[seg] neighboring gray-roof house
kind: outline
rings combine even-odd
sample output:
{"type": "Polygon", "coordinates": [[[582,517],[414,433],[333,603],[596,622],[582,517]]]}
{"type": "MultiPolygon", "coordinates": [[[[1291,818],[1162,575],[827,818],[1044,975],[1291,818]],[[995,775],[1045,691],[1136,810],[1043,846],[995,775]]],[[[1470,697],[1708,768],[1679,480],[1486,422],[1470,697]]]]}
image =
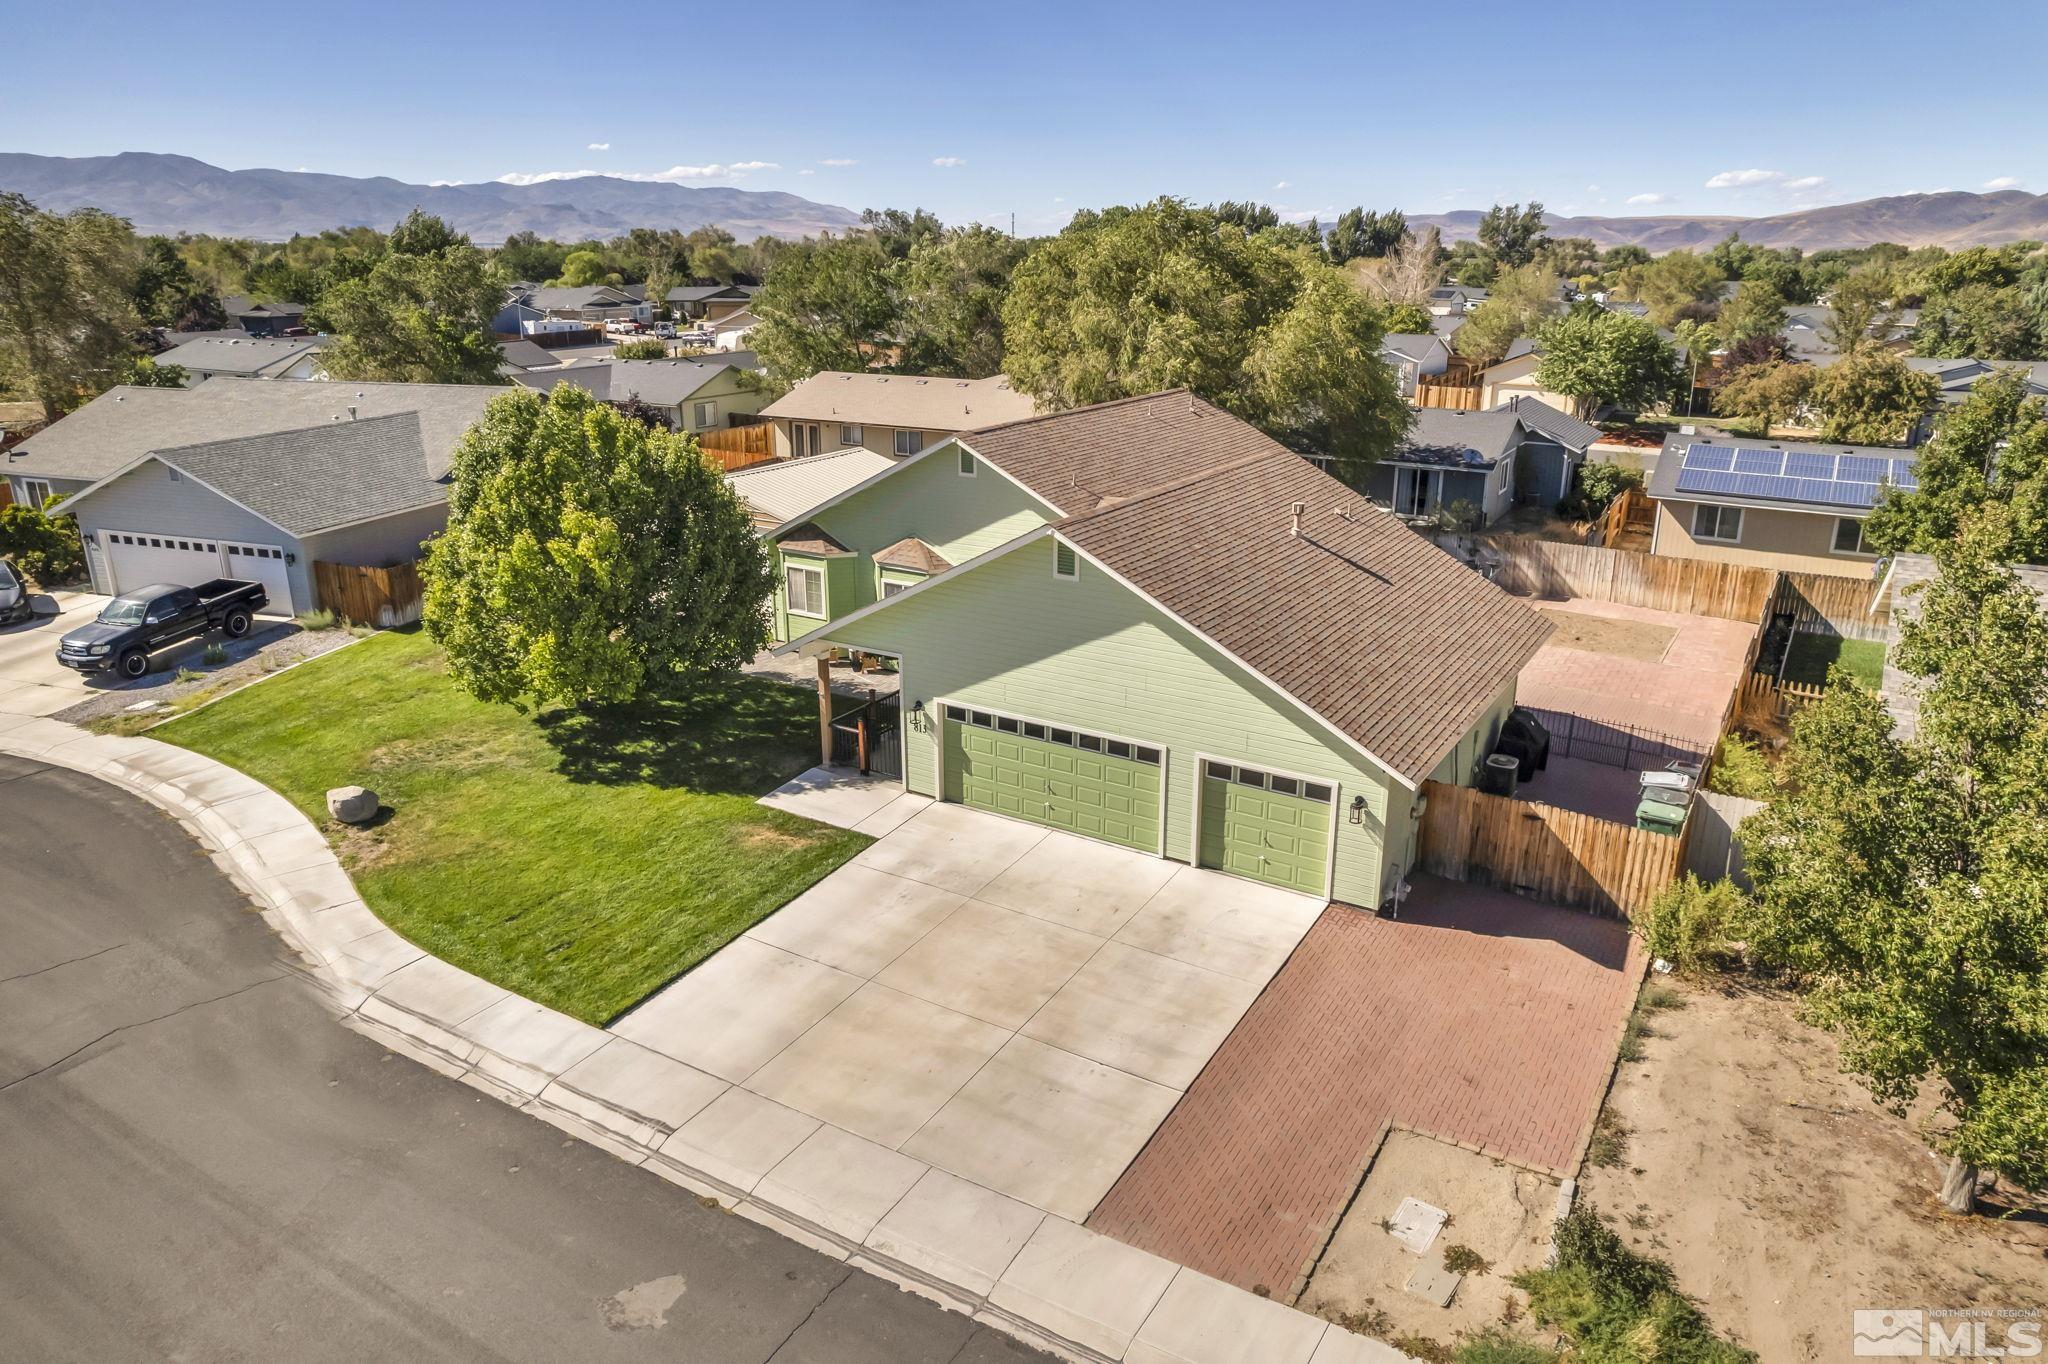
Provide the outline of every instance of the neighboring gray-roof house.
{"type": "Polygon", "coordinates": [[[66,493],[65,510],[77,516],[95,589],[111,593],[158,581],[189,583],[221,575],[265,581],[277,611],[296,613],[317,606],[311,568],[315,559],[381,566],[416,558],[420,542],[446,524],[446,479],[453,447],[502,386],[217,382],[186,389],[117,387],[11,450],[0,461],[17,494],[66,493]]]}
{"type": "Polygon", "coordinates": [[[230,295],[222,298],[223,310],[231,323],[254,336],[271,336],[302,325],[306,308],[303,304],[286,301],[256,301],[246,296],[230,295]]]}
{"type": "Polygon", "coordinates": [[[1383,339],[1381,355],[1395,370],[1402,397],[1412,397],[1421,376],[1443,374],[1449,365],[1450,351],[1448,344],[1433,331],[1426,334],[1389,333],[1383,339]]]}
{"type": "Polygon", "coordinates": [[[597,285],[573,287],[538,286],[521,284],[509,289],[505,304],[491,321],[491,330],[501,335],[522,335],[545,329],[545,323],[601,323],[616,320],[649,321],[653,311],[644,296],[644,286],[597,285]]]}
{"type": "Polygon", "coordinates": [[[502,361],[499,374],[512,378],[521,372],[555,368],[562,364],[562,357],[528,340],[520,339],[499,342],[502,361]]]}
{"type": "Polygon", "coordinates": [[[758,291],[758,286],[739,284],[719,285],[688,285],[671,288],[665,295],[665,301],[684,318],[693,321],[715,322],[746,309],[758,291]]]}
{"type": "Polygon", "coordinates": [[[198,338],[184,342],[154,358],[158,366],[175,365],[187,371],[189,386],[217,377],[306,380],[319,378],[318,354],[329,342],[324,336],[280,338],[198,338]]]}
{"type": "Polygon", "coordinates": [[[516,383],[546,392],[565,384],[579,387],[604,402],[623,403],[634,399],[663,411],[672,430],[699,432],[732,425],[732,418],[756,415],[767,401],[766,392],[743,383],[742,376],[754,367],[751,352],[732,352],[689,358],[658,360],[596,360],[512,375],[516,383]]]}
{"type": "Polygon", "coordinates": [[[1395,453],[1377,466],[1367,480],[1367,493],[1374,501],[1410,519],[1428,518],[1464,502],[1483,526],[1500,520],[1516,503],[1547,504],[1560,500],[1569,492],[1574,474],[1601,433],[1594,427],[1531,398],[1522,397],[1490,410],[1424,409],[1416,413],[1414,424],[1395,453]]]}

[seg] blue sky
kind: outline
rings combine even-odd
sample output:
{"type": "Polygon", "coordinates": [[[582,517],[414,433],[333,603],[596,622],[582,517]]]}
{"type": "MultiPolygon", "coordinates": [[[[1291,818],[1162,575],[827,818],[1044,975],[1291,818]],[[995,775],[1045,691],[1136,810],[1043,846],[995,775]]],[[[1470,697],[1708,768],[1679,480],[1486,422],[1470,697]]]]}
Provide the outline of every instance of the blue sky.
{"type": "Polygon", "coordinates": [[[788,191],[850,207],[923,205],[946,217],[1052,230],[1075,209],[1175,193],[1197,200],[1256,198],[1301,216],[1359,204],[1427,212],[1536,198],[1558,212],[1759,214],[1909,191],[2048,186],[2048,88],[2036,67],[2048,33],[2048,5],[1994,3],[1965,17],[1926,3],[1656,3],[1250,5],[778,3],[459,6],[425,3],[270,6],[253,22],[162,3],[38,7],[35,25],[7,24],[12,55],[0,88],[0,149],[75,156],[137,150],[180,152],[216,163],[461,182],[589,170],[788,191]]]}

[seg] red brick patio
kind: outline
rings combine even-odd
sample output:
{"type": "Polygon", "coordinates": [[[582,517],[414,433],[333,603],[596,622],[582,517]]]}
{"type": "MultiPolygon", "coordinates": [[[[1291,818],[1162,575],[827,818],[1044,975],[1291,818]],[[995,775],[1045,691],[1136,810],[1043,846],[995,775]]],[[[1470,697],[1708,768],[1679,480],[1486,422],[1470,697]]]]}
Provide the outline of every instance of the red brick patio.
{"type": "Polygon", "coordinates": [[[1621,923],[1419,874],[1401,921],[1386,921],[1341,905],[1329,907],[1087,1222],[1092,1228],[1234,1284],[1288,1297],[1352,1194],[1383,1125],[1390,1123],[1483,1149],[1516,1164],[1563,1175],[1575,1165],[1609,1077],[1616,1047],[1643,965],[1621,923]]]}

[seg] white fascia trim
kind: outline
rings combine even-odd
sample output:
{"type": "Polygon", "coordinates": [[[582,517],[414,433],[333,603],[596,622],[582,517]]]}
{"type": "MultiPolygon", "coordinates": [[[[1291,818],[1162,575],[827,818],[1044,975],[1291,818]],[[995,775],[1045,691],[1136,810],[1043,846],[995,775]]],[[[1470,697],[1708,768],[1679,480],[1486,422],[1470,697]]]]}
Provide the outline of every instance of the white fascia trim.
{"type": "Polygon", "coordinates": [[[786,642],[770,651],[777,656],[800,652],[808,646],[837,643],[824,637],[832,631],[865,619],[880,611],[896,606],[959,574],[967,572],[1051,533],[1051,526],[1042,526],[1027,532],[953,568],[927,577],[903,592],[878,600],[804,635],[786,642]]]}
{"type": "Polygon", "coordinates": [[[1054,533],[1055,537],[1109,577],[1171,619],[1176,621],[1239,668],[1278,694],[1348,747],[1361,755],[1403,787],[1411,791],[1419,791],[1419,784],[1340,729],[1324,716],[1265,674],[1128,579],[1071,541],[1054,533]]]}

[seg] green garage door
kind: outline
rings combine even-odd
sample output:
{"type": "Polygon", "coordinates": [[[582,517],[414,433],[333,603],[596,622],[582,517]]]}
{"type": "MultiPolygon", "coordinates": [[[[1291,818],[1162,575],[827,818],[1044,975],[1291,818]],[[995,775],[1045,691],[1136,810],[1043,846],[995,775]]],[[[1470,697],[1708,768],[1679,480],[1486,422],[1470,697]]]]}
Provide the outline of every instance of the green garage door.
{"type": "Polygon", "coordinates": [[[1204,763],[1199,864],[1315,895],[1325,895],[1334,790],[1332,786],[1212,760],[1204,763]]]}
{"type": "Polygon", "coordinates": [[[1162,753],[1161,749],[958,706],[945,706],[944,799],[1150,852],[1159,851],[1162,753]]]}

